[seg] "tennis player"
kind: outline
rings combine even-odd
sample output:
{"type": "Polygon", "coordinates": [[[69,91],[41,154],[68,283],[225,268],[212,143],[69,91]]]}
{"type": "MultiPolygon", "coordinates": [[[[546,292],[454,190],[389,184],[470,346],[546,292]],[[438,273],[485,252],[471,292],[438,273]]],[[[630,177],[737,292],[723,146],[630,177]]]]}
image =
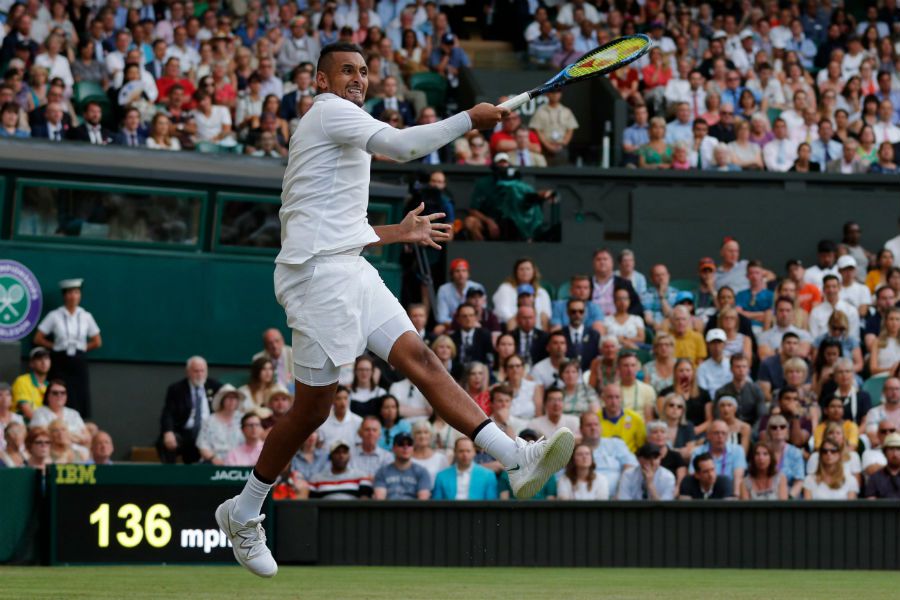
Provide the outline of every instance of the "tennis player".
{"type": "Polygon", "coordinates": [[[368,87],[366,62],[359,46],[337,42],[322,49],[316,72],[317,95],[314,104],[300,122],[291,140],[289,160],[284,177],[281,210],[282,248],[275,262],[275,292],[293,331],[294,374],[297,381],[294,406],[268,436],[259,459],[242,492],[218,506],[215,519],[231,541],[237,560],[257,576],[273,577],[278,567],[266,544],[260,510],[274,482],[303,443],[329,416],[341,365],[351,363],[368,348],[407,376],[451,427],[465,433],[506,467],[514,494],[525,499],[534,495],[553,474],[565,466],[573,452],[574,438],[568,429],[559,430],[551,439],[528,443],[508,438],[452,378],[431,350],[424,345],[403,309],[372,266],[360,255],[364,247],[407,242],[440,248],[439,242],[450,240],[450,225],[437,223],[445,214],[422,215],[424,204],[409,212],[400,224],[372,227],[366,221],[372,152],[403,162],[429,154],[472,129],[492,129],[508,111],[485,103],[437,123],[398,130],[369,116],[362,108],[368,87]]]}

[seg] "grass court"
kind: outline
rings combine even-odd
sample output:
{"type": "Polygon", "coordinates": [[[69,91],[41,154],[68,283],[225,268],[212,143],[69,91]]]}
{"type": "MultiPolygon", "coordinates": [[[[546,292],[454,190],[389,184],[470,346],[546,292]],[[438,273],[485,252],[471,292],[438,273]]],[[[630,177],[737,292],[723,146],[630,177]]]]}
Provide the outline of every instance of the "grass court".
{"type": "Polygon", "coordinates": [[[0,599],[96,599],[134,600],[167,598],[204,599],[243,598],[250,600],[290,598],[340,600],[363,599],[491,600],[510,599],[590,599],[603,598],[660,600],[690,598],[764,599],[863,598],[870,600],[897,598],[898,574],[891,572],[839,571],[797,571],[618,569],[500,568],[341,567],[283,567],[273,580],[258,579],[238,567],[113,566],[109,567],[0,567],[0,599]]]}

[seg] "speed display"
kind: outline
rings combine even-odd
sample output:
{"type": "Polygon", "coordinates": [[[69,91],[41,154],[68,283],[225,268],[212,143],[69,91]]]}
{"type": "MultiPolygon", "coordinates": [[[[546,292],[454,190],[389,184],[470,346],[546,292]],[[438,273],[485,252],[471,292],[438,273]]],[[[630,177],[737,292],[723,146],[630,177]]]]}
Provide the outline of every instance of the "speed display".
{"type": "Polygon", "coordinates": [[[219,503],[240,491],[251,469],[198,465],[55,465],[48,473],[52,525],[51,534],[51,562],[58,564],[122,563],[231,563],[233,559],[231,545],[216,524],[213,514],[219,503]]]}

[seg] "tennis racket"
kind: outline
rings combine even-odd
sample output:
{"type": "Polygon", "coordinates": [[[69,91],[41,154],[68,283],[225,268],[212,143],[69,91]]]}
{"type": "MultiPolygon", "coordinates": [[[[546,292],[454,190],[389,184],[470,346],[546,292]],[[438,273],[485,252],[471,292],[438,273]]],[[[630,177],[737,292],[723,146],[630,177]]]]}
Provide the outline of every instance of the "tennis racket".
{"type": "Polygon", "coordinates": [[[651,47],[651,41],[649,37],[643,34],[638,34],[621,37],[587,53],[561,71],[541,86],[513,97],[499,105],[503,108],[514,110],[534,98],[549,92],[557,90],[564,86],[596,77],[609,73],[635,61],[648,52],[651,47]]]}

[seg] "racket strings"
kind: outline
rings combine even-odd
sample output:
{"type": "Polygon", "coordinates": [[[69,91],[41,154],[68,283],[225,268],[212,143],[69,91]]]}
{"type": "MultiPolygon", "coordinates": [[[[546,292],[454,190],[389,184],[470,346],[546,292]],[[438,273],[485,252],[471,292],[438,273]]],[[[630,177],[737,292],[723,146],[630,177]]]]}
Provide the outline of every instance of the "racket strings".
{"type": "Polygon", "coordinates": [[[582,57],[567,69],[566,74],[572,78],[576,78],[595,73],[609,70],[611,66],[629,62],[641,54],[649,44],[649,40],[642,37],[620,39],[605,47],[598,48],[594,51],[582,57]]]}

